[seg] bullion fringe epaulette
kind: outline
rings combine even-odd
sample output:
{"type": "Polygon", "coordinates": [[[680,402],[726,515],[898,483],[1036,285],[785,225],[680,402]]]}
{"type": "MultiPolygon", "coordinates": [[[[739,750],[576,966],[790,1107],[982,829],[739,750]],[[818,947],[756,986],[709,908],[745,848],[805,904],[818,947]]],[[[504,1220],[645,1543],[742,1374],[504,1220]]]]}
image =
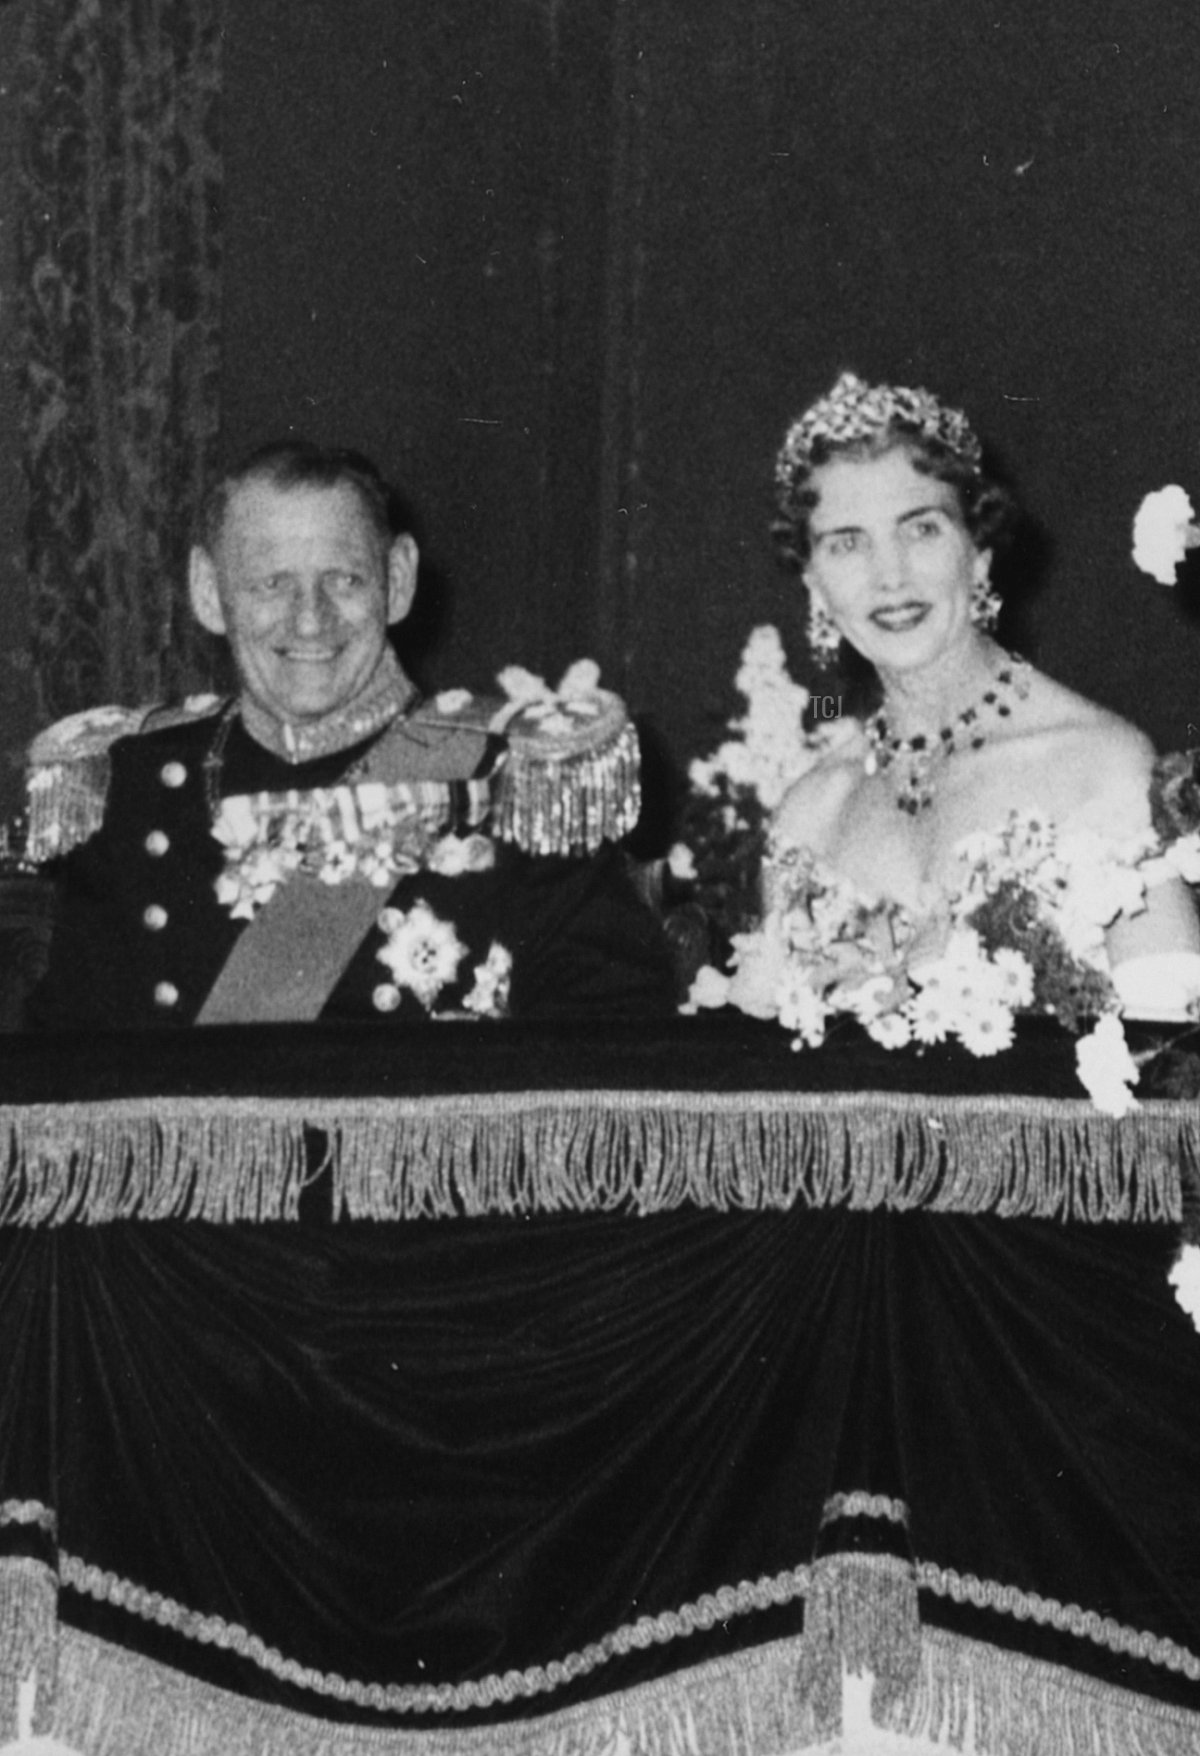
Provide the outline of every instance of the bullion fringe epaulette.
{"type": "Polygon", "coordinates": [[[110,777],[110,748],[119,738],[213,714],[220,701],[213,695],[192,696],[179,705],[130,708],[110,705],[85,710],[55,722],[33,740],[27,756],[26,791],[27,824],[24,858],[36,865],[62,856],[94,835],[102,823],[110,777]]]}
{"type": "Polygon", "coordinates": [[[506,748],[496,774],[493,827],[498,837],[538,856],[594,853],[604,841],[619,841],[636,827],[641,807],[640,756],[637,733],[619,696],[596,685],[596,666],[585,660],[568,670],[556,690],[517,666],[501,671],[499,680],[506,693],[504,698],[476,695],[464,690],[447,691],[430,699],[414,716],[423,722],[483,729],[503,738],[506,748]]]}

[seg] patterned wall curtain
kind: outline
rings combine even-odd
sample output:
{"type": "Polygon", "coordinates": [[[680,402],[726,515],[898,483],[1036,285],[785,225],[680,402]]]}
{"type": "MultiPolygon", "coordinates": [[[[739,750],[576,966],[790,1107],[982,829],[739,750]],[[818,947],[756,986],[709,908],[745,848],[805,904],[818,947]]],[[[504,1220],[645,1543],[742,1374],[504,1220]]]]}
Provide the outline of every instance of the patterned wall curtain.
{"type": "Polygon", "coordinates": [[[32,659],[41,722],[103,701],[148,701],[203,684],[211,660],[204,638],[192,624],[182,587],[188,543],[215,442],[218,404],[221,164],[218,135],[222,0],[32,0],[26,35],[20,235],[27,465],[30,493],[29,549],[32,659]]]}

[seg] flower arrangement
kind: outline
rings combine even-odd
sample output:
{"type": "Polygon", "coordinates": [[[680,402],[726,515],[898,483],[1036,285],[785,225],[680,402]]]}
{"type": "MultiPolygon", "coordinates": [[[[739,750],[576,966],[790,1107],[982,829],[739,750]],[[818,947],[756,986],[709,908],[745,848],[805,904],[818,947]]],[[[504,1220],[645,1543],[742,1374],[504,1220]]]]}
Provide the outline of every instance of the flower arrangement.
{"type": "Polygon", "coordinates": [[[426,811],[413,787],[366,782],[292,795],[230,796],[223,800],[212,831],[224,850],[224,867],[216,882],[216,896],[235,918],[252,919],[291,874],[302,871],[334,885],[359,875],[381,890],[391,889],[400,877],[425,869],[453,876],[468,871],[483,871],[495,863],[495,848],[490,838],[476,832],[463,837],[442,833],[441,808],[426,811]]]}
{"type": "Polygon", "coordinates": [[[790,786],[813,764],[825,743],[804,732],[804,717],[810,701],[809,691],[790,677],[780,635],[773,625],[753,628],[742,653],[734,683],[747,704],[746,713],[729,721],[729,735],[710,756],[694,760],[689,767],[689,794],[683,817],[681,840],[672,848],[668,862],[670,874],[705,922],[709,937],[722,944],[749,928],[758,916],[762,865],[768,818],[790,786]]]}
{"type": "Polygon", "coordinates": [[[1015,1012],[1030,1009],[1051,1013],[1077,1034],[1092,1017],[1101,1022],[1078,1046],[1077,1065],[1081,1080],[1099,1106],[1118,1116],[1137,1106],[1131,1090],[1138,1074],[1124,1040],[1104,949],[1104,928],[1120,913],[1141,907],[1145,887],[1134,863],[1097,858],[1092,836],[1059,837],[1034,814],[1015,813],[999,832],[971,837],[962,844],[963,877],[937,926],[917,925],[899,904],[867,895],[823,867],[808,850],[788,846],[774,850],[766,861],[770,907],[758,928],[735,938],[732,974],[708,971],[693,991],[692,1007],[730,1003],[759,1017],[777,1017],[799,1048],[819,1045],[834,1015],[849,1015],[886,1048],[957,1040],[975,1056],[993,1055],[1012,1044],[1015,1012]]]}

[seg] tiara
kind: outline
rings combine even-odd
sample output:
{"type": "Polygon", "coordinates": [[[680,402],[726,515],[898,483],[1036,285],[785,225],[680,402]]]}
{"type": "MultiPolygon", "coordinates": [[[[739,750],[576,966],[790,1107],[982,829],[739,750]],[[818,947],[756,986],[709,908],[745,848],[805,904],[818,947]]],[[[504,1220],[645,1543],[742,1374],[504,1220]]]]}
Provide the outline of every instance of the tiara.
{"type": "Polygon", "coordinates": [[[963,411],[945,406],[927,390],[885,385],[869,386],[849,371],[840,376],[830,394],[815,403],[789,428],[777,458],[776,479],[780,488],[789,489],[797,475],[811,469],[813,446],[821,438],[831,445],[843,445],[875,437],[893,425],[941,443],[975,473],[981,469],[982,448],[963,411]]]}

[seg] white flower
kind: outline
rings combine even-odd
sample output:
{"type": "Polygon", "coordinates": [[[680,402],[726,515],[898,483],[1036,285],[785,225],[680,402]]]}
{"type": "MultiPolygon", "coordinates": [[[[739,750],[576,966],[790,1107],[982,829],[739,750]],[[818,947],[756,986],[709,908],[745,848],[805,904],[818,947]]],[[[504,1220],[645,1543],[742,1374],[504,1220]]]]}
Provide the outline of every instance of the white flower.
{"type": "Polygon", "coordinates": [[[789,969],[779,987],[779,1021],[784,1028],[798,1033],[793,1047],[803,1046],[818,1047],[824,1041],[826,1020],[829,1010],[802,970],[789,969]]]}
{"type": "Polygon", "coordinates": [[[953,1026],[952,1009],[947,1002],[947,996],[936,982],[927,987],[908,1002],[905,1012],[910,1023],[912,1035],[916,1041],[926,1044],[941,1043],[953,1026]]]}
{"type": "Polygon", "coordinates": [[[1013,1041],[1014,1027],[1012,1013],[1002,1005],[990,1004],[963,1013],[956,1021],[955,1030],[961,1041],[970,1053],[979,1057],[989,1056],[1008,1048],[1013,1041]]]}
{"type": "Polygon", "coordinates": [[[489,838],[476,832],[462,838],[451,834],[443,836],[434,845],[427,863],[430,870],[441,875],[452,877],[489,870],[495,863],[495,847],[489,838]]]}
{"type": "Polygon", "coordinates": [[[904,1047],[911,1041],[913,1033],[911,1025],[903,1013],[894,1011],[876,1016],[865,1022],[865,1027],[871,1038],[887,1049],[896,1049],[904,1047]]]}
{"type": "Polygon", "coordinates": [[[691,984],[687,998],[677,1009],[683,1014],[692,1015],[702,1009],[719,1008],[727,1003],[731,984],[729,978],[707,963],[698,970],[691,984]]]}
{"type": "Polygon", "coordinates": [[[1137,1068],[1126,1043],[1120,1018],[1112,1012],[1103,1015],[1091,1033],[1077,1042],[1076,1049],[1076,1065],[1079,1078],[1097,1107],[1104,1112],[1119,1118],[1140,1107],[1132,1092],[1138,1076],[1137,1068]]]}
{"type": "Polygon", "coordinates": [[[1184,1244],[1168,1276],[1169,1282],[1174,1287],[1176,1300],[1191,1319],[1195,1328],[1200,1332],[1200,1247],[1194,1244],[1184,1244]]]}
{"type": "Polygon", "coordinates": [[[997,973],[996,986],[1004,1004],[1011,1009],[1027,1008],[1032,1004],[1034,989],[1034,971],[1027,958],[1021,953],[1009,947],[1000,947],[992,955],[991,962],[997,973]]]}
{"type": "Polygon", "coordinates": [[[788,968],[787,950],[782,937],[779,915],[771,913],[756,932],[734,935],[732,941],[735,967],[728,993],[728,1002],[753,1017],[772,1018],[779,1014],[779,988],[788,968]]]}
{"type": "Polygon", "coordinates": [[[459,940],[452,923],[440,920],[424,901],[419,900],[406,912],[390,908],[382,910],[378,924],[386,936],[386,942],[376,955],[391,971],[396,987],[409,988],[427,1009],[431,1008],[442,988],[456,979],[458,966],[468,949],[459,940]]]}
{"type": "Polygon", "coordinates": [[[1132,557],[1136,566],[1165,586],[1175,585],[1175,570],[1190,545],[1189,539],[1193,534],[1193,509],[1187,493],[1179,485],[1170,485],[1145,496],[1134,519],[1132,557]]]}
{"type": "Polygon", "coordinates": [[[481,1017],[501,1018],[506,1015],[510,997],[512,962],[511,952],[495,940],[491,945],[486,961],[474,968],[474,986],[464,999],[465,1008],[481,1017]]]}
{"type": "Polygon", "coordinates": [[[896,984],[891,974],[879,973],[857,982],[838,984],[829,997],[835,1009],[848,1011],[865,1025],[885,1015],[890,1002],[894,999],[896,984]]]}

